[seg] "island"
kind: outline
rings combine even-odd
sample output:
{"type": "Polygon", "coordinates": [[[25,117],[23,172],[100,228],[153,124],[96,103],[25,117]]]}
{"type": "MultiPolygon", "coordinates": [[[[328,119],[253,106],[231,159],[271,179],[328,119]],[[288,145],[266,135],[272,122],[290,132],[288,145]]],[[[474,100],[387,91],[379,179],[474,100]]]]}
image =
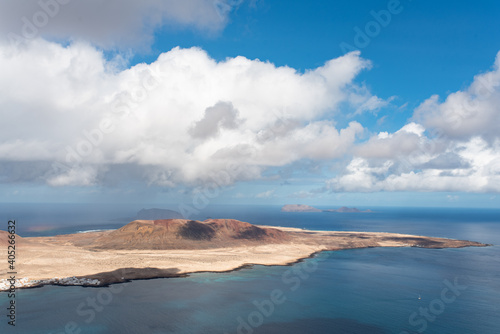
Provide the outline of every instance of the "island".
{"type": "Polygon", "coordinates": [[[338,209],[328,209],[322,210],[308,205],[298,204],[286,204],[288,205],[284,205],[281,209],[282,212],[327,212],[350,213],[370,213],[374,211],[368,210],[361,210],[357,208],[351,208],[343,206],[338,209]]]}
{"type": "Polygon", "coordinates": [[[286,204],[288,205],[284,205],[281,209],[282,212],[320,212],[324,211],[308,205],[298,204],[286,204]]]}
{"type": "MultiPolygon", "coordinates": [[[[135,279],[184,276],[196,272],[224,272],[252,265],[287,265],[321,252],[356,248],[389,247],[456,248],[474,246],[489,246],[478,242],[392,233],[361,232],[312,231],[293,228],[261,226],[232,219],[209,219],[202,221],[179,219],[161,219],[157,220],[135,220],[118,229],[47,237],[26,237],[16,236],[16,248],[18,256],[16,263],[17,276],[15,281],[9,280],[5,266],[0,268],[0,291],[7,291],[12,285],[19,289],[51,285],[103,286],[135,279]]],[[[9,234],[5,231],[0,231],[0,247],[7,249],[9,234]]]]}
{"type": "Polygon", "coordinates": [[[145,220],[168,219],[180,219],[184,218],[179,212],[171,210],[165,209],[154,208],[148,209],[144,209],[143,207],[137,214],[134,220],[145,220]]]}
{"type": "Polygon", "coordinates": [[[112,221],[121,222],[125,221],[140,220],[145,220],[168,219],[180,219],[184,218],[181,213],[172,210],[155,208],[146,209],[144,208],[137,212],[135,217],[118,218],[112,219],[112,221]]]}

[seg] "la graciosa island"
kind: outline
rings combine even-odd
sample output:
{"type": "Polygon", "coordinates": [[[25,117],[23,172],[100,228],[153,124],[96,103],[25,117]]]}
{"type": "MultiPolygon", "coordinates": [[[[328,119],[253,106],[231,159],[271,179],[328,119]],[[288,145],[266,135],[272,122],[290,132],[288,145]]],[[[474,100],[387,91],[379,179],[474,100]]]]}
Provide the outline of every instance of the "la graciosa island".
{"type": "MultiPolygon", "coordinates": [[[[272,227],[252,224],[232,219],[208,219],[204,221],[181,219],[159,219],[155,220],[136,220],[116,230],[100,231],[43,237],[15,237],[20,250],[17,262],[19,278],[12,282],[7,279],[0,280],[0,291],[7,291],[14,285],[17,289],[54,284],[59,285],[101,286],[136,279],[168,277],[177,277],[196,272],[224,272],[250,265],[287,265],[311,256],[317,252],[357,248],[390,247],[455,248],[475,246],[481,247],[489,245],[478,242],[393,233],[317,231],[286,227],[272,227]]],[[[0,246],[8,245],[8,233],[0,230],[0,246]]]]}

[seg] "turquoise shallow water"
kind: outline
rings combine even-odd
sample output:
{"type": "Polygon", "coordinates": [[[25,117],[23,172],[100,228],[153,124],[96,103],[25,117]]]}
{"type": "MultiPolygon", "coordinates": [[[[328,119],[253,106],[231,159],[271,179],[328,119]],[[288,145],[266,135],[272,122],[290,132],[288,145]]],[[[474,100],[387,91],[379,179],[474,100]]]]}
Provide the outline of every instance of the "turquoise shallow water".
{"type": "MultiPolygon", "coordinates": [[[[0,319],[0,332],[35,333],[112,333],[293,333],[357,333],[361,334],[394,333],[454,333],[500,334],[500,246],[483,248],[443,249],[439,250],[412,248],[378,248],[325,252],[292,266],[256,266],[228,273],[203,273],[184,278],[159,279],[135,281],[105,288],[51,287],[19,291],[16,332],[7,326],[4,314],[0,319]]],[[[449,210],[407,211],[383,210],[377,215],[369,215],[281,214],[272,207],[254,213],[242,210],[229,213],[233,216],[242,215],[256,224],[271,220],[278,225],[298,226],[305,223],[316,229],[348,229],[394,231],[468,239],[499,244],[500,238],[498,211],[457,212],[449,210]]],[[[0,309],[5,309],[7,297],[4,292],[0,296],[0,309]]]]}

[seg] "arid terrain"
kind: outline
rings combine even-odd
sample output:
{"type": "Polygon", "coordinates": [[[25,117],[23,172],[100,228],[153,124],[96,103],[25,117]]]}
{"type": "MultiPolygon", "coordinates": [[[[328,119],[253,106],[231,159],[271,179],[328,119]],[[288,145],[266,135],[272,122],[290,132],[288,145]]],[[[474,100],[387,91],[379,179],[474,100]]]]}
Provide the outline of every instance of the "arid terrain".
{"type": "MultiPolygon", "coordinates": [[[[19,287],[29,287],[47,284],[65,284],[61,279],[74,278],[81,285],[88,285],[83,280],[98,280],[98,285],[121,282],[131,279],[178,276],[193,272],[208,271],[218,272],[232,270],[250,264],[273,265],[286,265],[321,251],[373,247],[412,247],[435,248],[456,248],[474,246],[488,246],[478,242],[388,233],[313,231],[290,228],[259,226],[231,219],[211,219],[203,221],[176,219],[165,219],[161,220],[136,220],[116,230],[42,237],[16,238],[17,262],[17,277],[24,278],[26,283],[19,287]]],[[[0,230],[0,247],[7,247],[7,232],[0,230]]],[[[5,267],[0,267],[0,279],[7,279],[7,271],[5,267]]]]}

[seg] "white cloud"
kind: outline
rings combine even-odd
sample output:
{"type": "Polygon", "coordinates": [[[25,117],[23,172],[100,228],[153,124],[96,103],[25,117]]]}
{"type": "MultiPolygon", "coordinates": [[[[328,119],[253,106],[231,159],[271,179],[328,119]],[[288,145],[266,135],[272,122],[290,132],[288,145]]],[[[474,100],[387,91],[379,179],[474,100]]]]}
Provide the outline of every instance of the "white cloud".
{"type": "MultiPolygon", "coordinates": [[[[355,120],[340,130],[332,119],[346,104],[359,111],[374,110],[388,102],[370,94],[366,87],[356,85],[354,80],[361,71],[370,68],[370,63],[355,52],[326,62],[323,66],[300,73],[294,69],[240,56],[217,62],[199,48],[184,49],[176,48],[163,54],[152,64],[140,64],[124,70],[117,70],[119,59],[108,61],[98,49],[87,43],[75,42],[66,47],[41,39],[35,39],[21,48],[0,44],[0,183],[43,182],[53,186],[111,184],[130,179],[165,187],[174,187],[180,184],[195,185],[211,181],[216,174],[225,174],[220,184],[227,185],[238,181],[260,179],[267,168],[282,166],[292,168],[303,160],[315,165],[331,163],[338,175],[327,182],[327,189],[338,192],[411,191],[437,191],[500,192],[500,85],[499,54],[492,71],[476,76],[468,89],[450,94],[442,103],[435,95],[418,107],[409,123],[397,131],[374,134],[365,142],[356,143],[365,128],[355,120]]],[[[261,198],[274,195],[268,191],[257,195],[261,198]]],[[[296,192],[295,196],[309,196],[307,192],[296,192]]]]}
{"type": "Polygon", "coordinates": [[[416,136],[421,137],[425,131],[425,129],[422,125],[412,122],[408,124],[407,124],[397,131],[396,134],[401,133],[405,133],[418,135],[416,136]]]}
{"type": "Polygon", "coordinates": [[[302,198],[300,199],[308,198],[312,198],[318,195],[309,191],[301,190],[296,192],[295,192],[289,195],[288,197],[293,198],[302,198]]]}
{"type": "Polygon", "coordinates": [[[338,192],[415,191],[500,192],[500,53],[498,53],[492,70],[476,76],[472,84],[465,90],[449,94],[442,104],[437,96],[433,96],[421,104],[415,111],[412,121],[394,133],[382,132],[372,136],[369,140],[356,146],[353,150],[354,157],[337,176],[327,181],[327,189],[338,192]]]}
{"type": "MultiPolygon", "coordinates": [[[[370,98],[369,92],[363,90],[364,98],[355,98],[360,89],[352,82],[359,72],[370,66],[355,52],[326,62],[324,66],[301,73],[289,67],[277,67],[270,63],[238,57],[219,62],[212,59],[201,48],[174,49],[159,56],[158,60],[150,65],[142,64],[118,72],[112,61],[106,61],[102,53],[87,43],[74,43],[66,47],[38,39],[23,48],[0,47],[0,128],[0,163],[37,163],[37,173],[27,175],[25,181],[45,181],[54,186],[100,184],[116,180],[117,170],[150,183],[169,186],[202,182],[210,179],[214,173],[230,170],[231,177],[226,183],[259,178],[265,167],[285,165],[303,159],[326,160],[343,156],[350,149],[363,128],[358,122],[352,122],[345,129],[337,129],[332,121],[321,120],[324,115],[339,112],[339,104],[355,104],[370,98]]],[[[8,172],[3,182],[11,182],[8,172]]]]}
{"type": "Polygon", "coordinates": [[[405,145],[405,138],[397,133],[381,138],[375,137],[354,151],[358,154],[347,166],[341,174],[327,182],[327,188],[336,192],[418,191],[448,191],[471,192],[500,192],[500,140],[497,140],[491,145],[478,135],[465,142],[452,141],[448,142],[423,138],[420,144],[411,141],[415,146],[405,145]],[[402,148],[414,148],[406,150],[402,148]]]}
{"type": "Polygon", "coordinates": [[[265,199],[270,198],[274,196],[275,190],[270,190],[263,192],[256,195],[255,197],[257,198],[261,198],[265,199]]]}
{"type": "Polygon", "coordinates": [[[415,112],[414,118],[418,120],[428,129],[453,139],[461,139],[465,140],[478,135],[490,140],[500,137],[500,51],[497,56],[492,70],[488,72],[475,76],[474,80],[470,86],[465,90],[456,92],[448,95],[444,102],[440,103],[437,95],[432,96],[418,107],[415,112]]]}
{"type": "Polygon", "coordinates": [[[35,37],[45,37],[68,40],[85,40],[101,47],[125,49],[138,46],[147,47],[152,44],[154,31],[161,27],[191,27],[210,34],[221,30],[227,22],[229,13],[234,5],[239,5],[242,1],[210,0],[119,0],[16,0],[16,1],[0,1],[0,41],[11,40],[15,34],[23,39],[31,39],[35,37]]]}
{"type": "Polygon", "coordinates": [[[372,137],[367,141],[355,147],[354,154],[360,157],[371,158],[390,159],[411,154],[425,146],[427,139],[422,137],[422,135],[425,130],[420,124],[410,123],[391,135],[387,132],[382,132],[372,137]]]}
{"type": "Polygon", "coordinates": [[[388,105],[395,97],[391,97],[386,100],[380,98],[376,96],[371,96],[367,94],[368,90],[365,86],[360,86],[357,92],[353,92],[353,96],[351,97],[351,101],[355,102],[356,107],[354,113],[350,115],[352,116],[361,114],[365,112],[371,112],[375,114],[382,108],[388,105]]]}

